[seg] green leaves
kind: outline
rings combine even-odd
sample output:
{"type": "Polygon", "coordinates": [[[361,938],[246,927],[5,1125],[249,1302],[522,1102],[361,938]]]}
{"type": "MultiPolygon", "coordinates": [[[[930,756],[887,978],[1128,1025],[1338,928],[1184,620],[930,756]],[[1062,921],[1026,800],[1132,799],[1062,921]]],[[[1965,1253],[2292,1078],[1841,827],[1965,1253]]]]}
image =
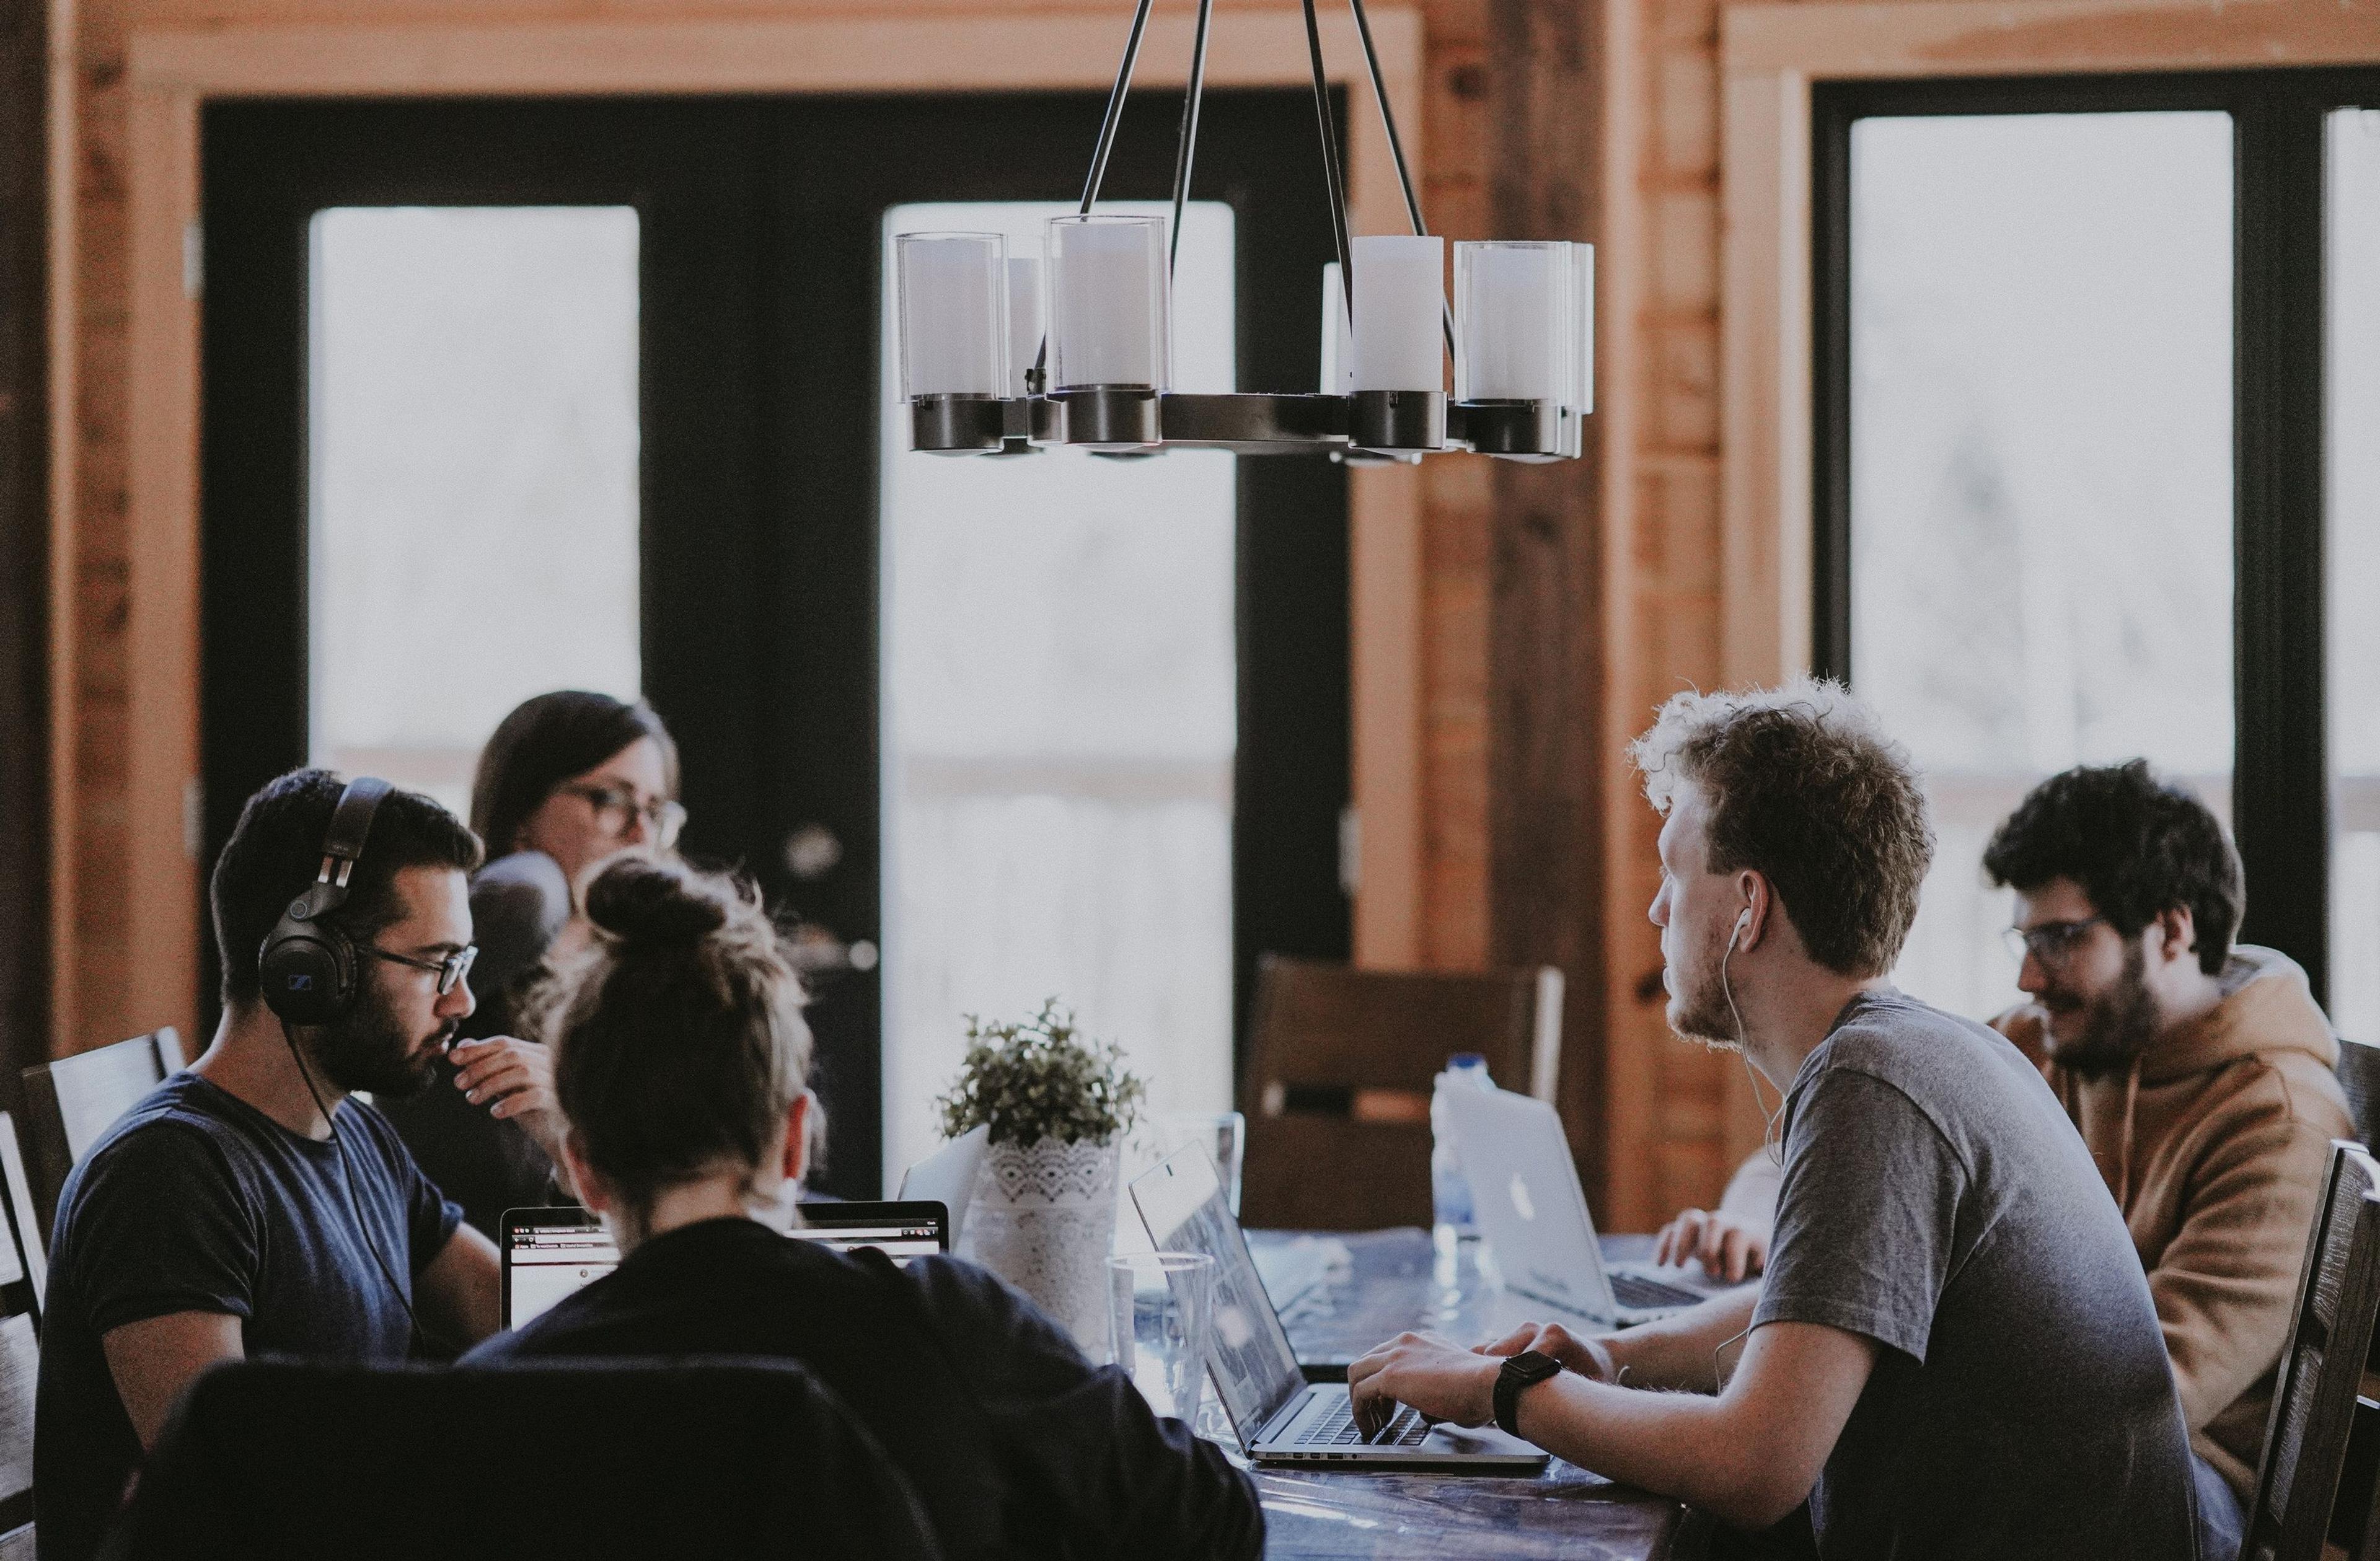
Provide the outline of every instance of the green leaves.
{"type": "Polygon", "coordinates": [[[953,1138],[987,1123],[990,1143],[1029,1144],[1046,1137],[1068,1144],[1106,1141],[1132,1127],[1146,1093],[1144,1081],[1122,1068],[1122,1048],[1080,1038],[1072,1015],[1052,998],[1030,1020],[987,1024],[977,1015],[966,1015],[967,1051],[953,1088],[938,1099],[945,1137],[953,1138]]]}

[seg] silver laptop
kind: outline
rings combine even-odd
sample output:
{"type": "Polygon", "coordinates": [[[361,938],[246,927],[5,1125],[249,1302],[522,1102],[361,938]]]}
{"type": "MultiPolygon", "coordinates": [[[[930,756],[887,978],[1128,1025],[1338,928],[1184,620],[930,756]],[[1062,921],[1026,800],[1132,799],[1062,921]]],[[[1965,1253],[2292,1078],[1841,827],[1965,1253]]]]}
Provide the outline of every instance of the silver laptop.
{"type": "Polygon", "coordinates": [[[1512,1092],[1452,1089],[1442,1092],[1479,1225],[1507,1289],[1574,1317],[1606,1326],[1639,1324],[1683,1311],[1707,1299],[1706,1293],[1663,1279],[1652,1265],[1606,1264],[1560,1120],[1550,1105],[1512,1092]]]}
{"type": "Polygon", "coordinates": [[[928,1201],[942,1203],[949,1213],[949,1238],[954,1250],[963,1234],[965,1219],[988,1145],[988,1126],[976,1127],[907,1169],[896,1196],[903,1201],[928,1201]]]}
{"type": "Polygon", "coordinates": [[[1489,1425],[1475,1430],[1426,1423],[1411,1409],[1401,1409],[1381,1433],[1367,1443],[1354,1424],[1345,1384],[1306,1384],[1283,1328],[1257,1272],[1240,1227],[1229,1209],[1206,1149],[1186,1145],[1132,1183],[1131,1196],[1159,1250],[1202,1252],[1215,1259],[1217,1269],[1209,1375],[1246,1456],[1257,1463],[1318,1462],[1346,1468],[1454,1467],[1532,1475],[1546,1467],[1547,1454],[1489,1425]]]}

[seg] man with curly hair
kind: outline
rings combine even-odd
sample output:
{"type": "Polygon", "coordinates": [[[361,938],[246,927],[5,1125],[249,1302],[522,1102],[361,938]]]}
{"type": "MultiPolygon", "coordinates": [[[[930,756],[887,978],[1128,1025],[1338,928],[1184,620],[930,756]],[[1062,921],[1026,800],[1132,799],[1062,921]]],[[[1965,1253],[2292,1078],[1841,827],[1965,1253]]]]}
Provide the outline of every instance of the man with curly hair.
{"type": "Polygon", "coordinates": [[[1900,995],[1887,980],[1912,920],[1934,840],[1909,756],[1839,685],[1803,681],[1770,691],[1673,697],[1633,752],[1659,812],[1661,885],[1648,914],[1661,928],[1670,1025],[1682,1035],[1742,1055],[1784,1095],[1779,1117],[1783,1170],[1772,1248],[1763,1282],[1645,1327],[1588,1338],[1537,1324],[1473,1350],[1408,1333],[1359,1360],[1349,1373],[1359,1422],[1376,1424],[1395,1401],[1467,1425],[1489,1420],[1593,1471],[1685,1500],[1793,1554],[1859,1557],[2187,1557],[2197,1545],[2190,1448],[2146,1279],[2091,1158],[2039,1071],[2000,1035],[1900,995]]]}
{"type": "MultiPolygon", "coordinates": [[[[1995,832],[1982,861],[1993,883],[2016,894],[2010,941],[2029,1000],[1991,1022],[2038,1063],[2094,1157],[2147,1274],[2192,1442],[2202,1517],[2215,1553],[2236,1553],[2265,1436],[2274,1386],[2332,1138],[2356,1136],[2336,1070],[2338,1044],[2301,969],[2277,950],[2234,943],[2245,902],[2241,865],[2216,816],[2197,797],[2138,761],[2072,768],[2038,784],[1995,832]]],[[[1759,1155],[1740,1169],[1716,1215],[1687,1210],[1663,1232],[1664,1252],[1739,1279],[1765,1260],[1777,1170],[1759,1155]]]]}

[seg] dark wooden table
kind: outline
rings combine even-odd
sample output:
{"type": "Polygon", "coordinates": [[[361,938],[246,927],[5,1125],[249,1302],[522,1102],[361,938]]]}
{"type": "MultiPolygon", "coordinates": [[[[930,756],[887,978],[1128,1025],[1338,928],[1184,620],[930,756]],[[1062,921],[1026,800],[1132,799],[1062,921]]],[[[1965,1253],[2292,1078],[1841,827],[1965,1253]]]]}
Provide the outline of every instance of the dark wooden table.
{"type": "MultiPolygon", "coordinates": [[[[1611,1482],[1557,1458],[1536,1479],[1272,1470],[1255,1471],[1268,1519],[1267,1561],[1438,1561],[1457,1556],[1518,1561],[1557,1557],[1610,1561],[1684,1561],[1702,1553],[1704,1524],[1676,1502],[1611,1482]]],[[[1426,1232],[1407,1228],[1328,1238],[1252,1230],[1249,1239],[1271,1289],[1285,1276],[1318,1277],[1283,1309],[1283,1320],[1303,1361],[1347,1360],[1404,1328],[1420,1326],[1468,1343],[1504,1330],[1534,1313],[1480,1271],[1474,1243],[1442,1255],[1426,1232]]],[[[1649,1238],[1605,1238],[1607,1255],[1633,1257],[1649,1254],[1649,1238]]]]}

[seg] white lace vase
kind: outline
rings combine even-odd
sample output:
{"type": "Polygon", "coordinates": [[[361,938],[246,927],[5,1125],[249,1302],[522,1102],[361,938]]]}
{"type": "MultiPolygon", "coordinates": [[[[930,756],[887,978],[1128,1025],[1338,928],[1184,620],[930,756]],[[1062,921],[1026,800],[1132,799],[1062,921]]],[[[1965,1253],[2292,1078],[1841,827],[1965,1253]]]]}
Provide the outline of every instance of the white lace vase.
{"type": "Polygon", "coordinates": [[[1094,1361],[1105,1361],[1111,1353],[1107,1269],[1116,1216],[1119,1145],[1115,1140],[1068,1144],[1046,1137],[1033,1144],[996,1144],[988,1146],[965,1221],[960,1254],[979,1263],[1024,1293],[1069,1333],[1094,1361]]]}

